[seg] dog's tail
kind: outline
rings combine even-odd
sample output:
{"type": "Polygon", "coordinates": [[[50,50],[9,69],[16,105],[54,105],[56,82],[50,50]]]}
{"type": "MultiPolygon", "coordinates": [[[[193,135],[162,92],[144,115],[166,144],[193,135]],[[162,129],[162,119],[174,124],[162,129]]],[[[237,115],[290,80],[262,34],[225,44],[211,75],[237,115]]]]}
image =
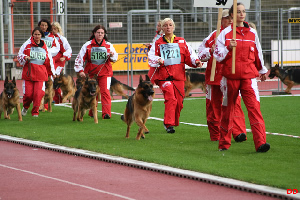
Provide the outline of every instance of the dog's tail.
{"type": "Polygon", "coordinates": [[[123,87],[124,89],[128,90],[135,91],[135,89],[127,85],[120,82],[120,83],[123,87]]]}

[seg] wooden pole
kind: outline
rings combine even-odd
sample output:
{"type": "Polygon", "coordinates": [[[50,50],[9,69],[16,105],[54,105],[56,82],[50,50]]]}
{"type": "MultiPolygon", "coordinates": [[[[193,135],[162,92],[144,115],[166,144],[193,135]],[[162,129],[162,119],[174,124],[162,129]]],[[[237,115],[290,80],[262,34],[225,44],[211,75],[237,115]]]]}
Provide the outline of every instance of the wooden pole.
{"type": "MultiPolygon", "coordinates": [[[[216,37],[215,44],[217,40],[218,35],[219,37],[221,24],[222,16],[223,8],[218,8],[218,17],[217,28],[216,37]]],[[[212,67],[211,72],[210,81],[214,81],[216,66],[216,60],[214,56],[213,58],[212,67]]]]}
{"type": "MultiPolygon", "coordinates": [[[[237,11],[237,0],[234,0],[233,5],[233,39],[236,39],[236,27],[237,11]]],[[[232,74],[235,74],[235,63],[236,51],[236,47],[233,47],[232,52],[232,74]]]]}

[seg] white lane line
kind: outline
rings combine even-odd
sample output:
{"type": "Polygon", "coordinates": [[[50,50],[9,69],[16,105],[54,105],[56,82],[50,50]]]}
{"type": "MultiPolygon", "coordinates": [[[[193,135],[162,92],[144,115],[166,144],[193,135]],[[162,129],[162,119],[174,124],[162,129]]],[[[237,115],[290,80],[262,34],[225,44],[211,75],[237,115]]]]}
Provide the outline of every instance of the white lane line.
{"type": "MultiPolygon", "coordinates": [[[[300,136],[290,135],[278,133],[265,132],[269,135],[282,136],[296,138],[300,138],[300,136]]],[[[180,122],[178,123],[188,125],[202,127],[207,127],[207,125],[205,124],[199,124],[184,122],[180,122]]],[[[55,104],[55,106],[59,106],[71,108],[73,107],[69,105],[67,105],[71,103],[67,103],[63,104],[55,104]]],[[[163,121],[163,119],[161,118],[154,117],[150,117],[147,119],[151,119],[159,121],[163,121]]],[[[114,100],[111,102],[122,102],[127,101],[127,99],[124,99],[120,100],[114,100]]],[[[199,100],[199,98],[187,98],[189,99],[184,99],[187,100],[199,100]]],[[[122,113],[112,112],[110,113],[118,115],[123,115],[122,113]]],[[[156,99],[153,101],[164,101],[164,99],[156,99]]],[[[273,95],[271,96],[260,96],[263,97],[274,97],[277,95],[273,95]]],[[[300,95],[283,95],[286,96],[300,96],[300,95]]],[[[247,132],[252,132],[251,129],[246,129],[247,132]]],[[[205,100],[205,98],[200,98],[203,100],[205,100]]],[[[103,112],[99,110],[98,110],[98,112],[103,112]]],[[[282,95],[280,96],[279,94],[280,98],[282,95]]],[[[99,101],[98,103],[100,103],[99,101]]]]}
{"type": "Polygon", "coordinates": [[[75,186],[81,187],[87,189],[92,190],[97,192],[106,194],[118,197],[122,199],[131,200],[136,200],[134,199],[117,194],[108,192],[106,191],[101,190],[87,186],[75,183],[60,179],[51,177],[44,175],[29,171],[16,168],[5,165],[0,164],[0,166],[6,168],[14,170],[19,171],[30,174],[38,176],[49,179],[61,182],[75,186]]]}

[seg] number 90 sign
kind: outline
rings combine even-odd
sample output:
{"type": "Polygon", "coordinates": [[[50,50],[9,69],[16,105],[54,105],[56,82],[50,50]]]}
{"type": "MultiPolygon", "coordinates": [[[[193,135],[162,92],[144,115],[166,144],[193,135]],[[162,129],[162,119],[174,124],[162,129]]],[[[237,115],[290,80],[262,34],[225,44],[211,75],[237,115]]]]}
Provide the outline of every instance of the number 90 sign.
{"type": "MultiPolygon", "coordinates": [[[[230,8],[233,4],[233,0],[194,0],[194,7],[205,7],[222,8],[230,8]]],[[[239,0],[237,1],[243,3],[246,9],[250,9],[250,0],[239,0]]]]}

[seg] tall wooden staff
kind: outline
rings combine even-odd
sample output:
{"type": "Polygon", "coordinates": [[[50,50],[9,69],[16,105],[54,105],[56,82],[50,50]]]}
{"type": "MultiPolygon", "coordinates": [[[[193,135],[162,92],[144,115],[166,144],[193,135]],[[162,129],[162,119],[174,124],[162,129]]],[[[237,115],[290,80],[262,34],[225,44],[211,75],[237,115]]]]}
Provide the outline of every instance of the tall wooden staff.
{"type": "MultiPolygon", "coordinates": [[[[237,11],[237,0],[234,0],[233,5],[233,39],[236,39],[236,27],[237,11]]],[[[232,50],[232,74],[235,74],[235,63],[236,51],[236,47],[234,46],[232,50]]]]}
{"type": "MultiPolygon", "coordinates": [[[[222,16],[223,8],[219,8],[218,11],[218,19],[217,26],[216,39],[217,39],[220,33],[221,24],[222,16]]],[[[216,66],[216,60],[214,56],[213,58],[212,67],[211,72],[210,81],[214,81],[216,66]]],[[[215,44],[216,42],[218,40],[215,40],[215,44]]]]}

